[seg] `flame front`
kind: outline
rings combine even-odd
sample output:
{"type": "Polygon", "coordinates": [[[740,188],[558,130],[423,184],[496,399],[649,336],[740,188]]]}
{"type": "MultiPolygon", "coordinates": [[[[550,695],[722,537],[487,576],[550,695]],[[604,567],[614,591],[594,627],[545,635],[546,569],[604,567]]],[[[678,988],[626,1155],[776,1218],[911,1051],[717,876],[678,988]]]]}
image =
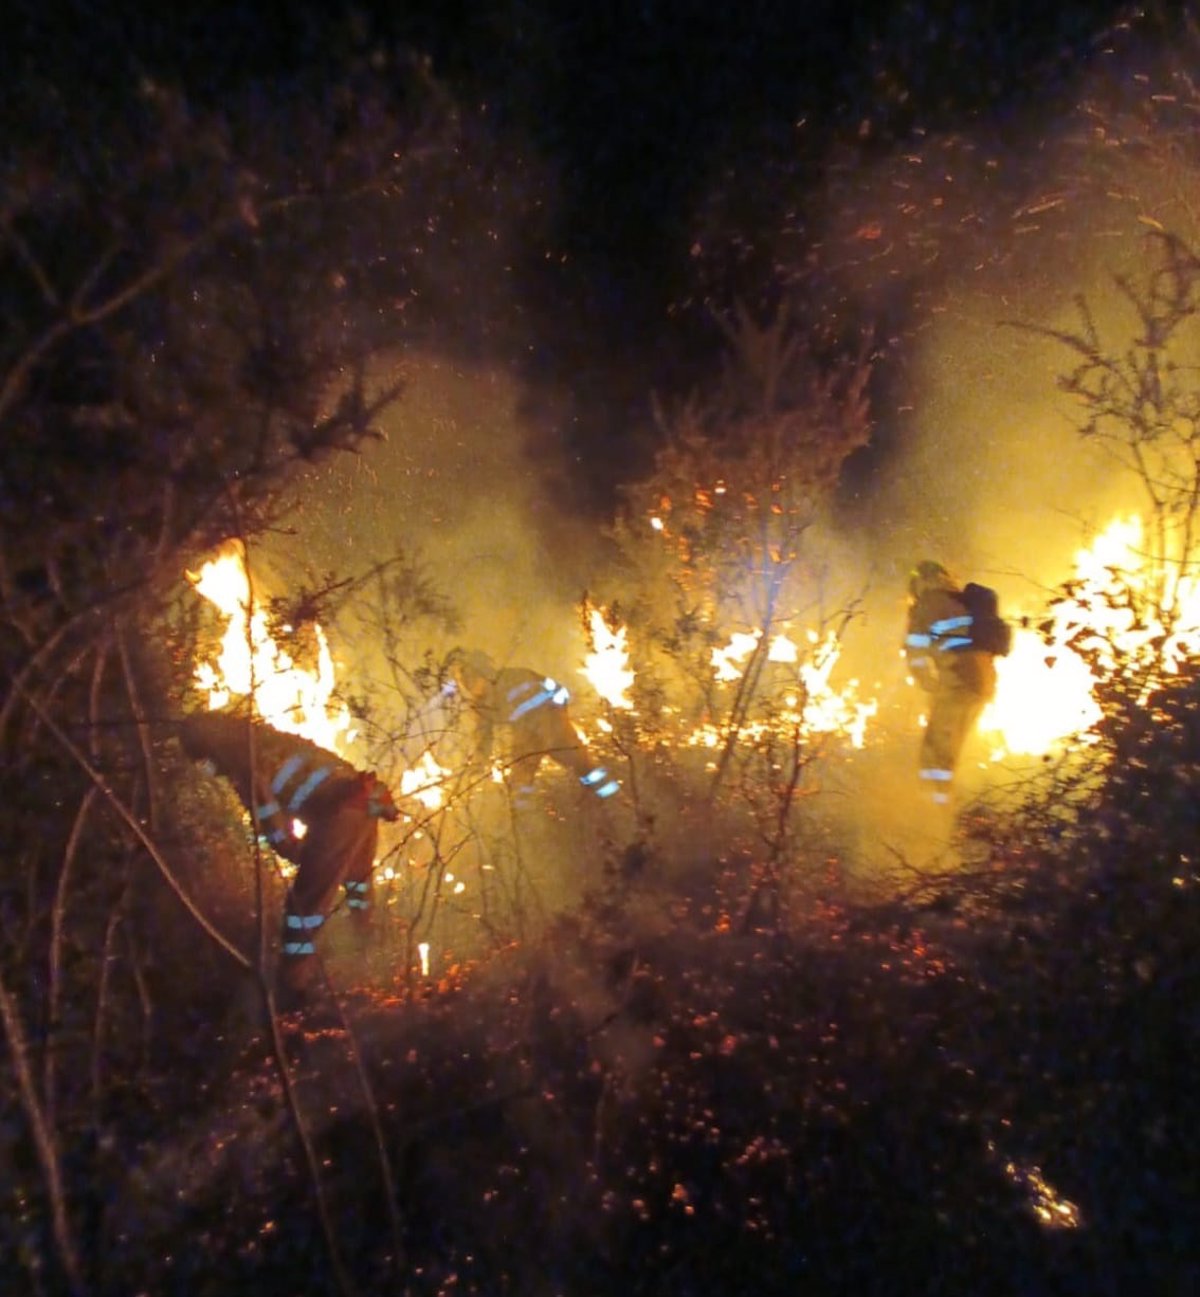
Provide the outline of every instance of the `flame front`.
{"type": "Polygon", "coordinates": [[[332,751],[339,751],[350,738],[351,714],[333,699],[337,676],[327,639],[319,624],[313,624],[318,650],[316,670],[303,669],[272,637],[266,612],[255,600],[241,542],[233,541],[196,573],[186,573],[194,588],[228,620],[216,659],[198,664],[194,675],[212,710],[223,708],[235,697],[250,698],[255,712],[278,730],[301,735],[332,751]]]}
{"type": "MultiPolygon", "coordinates": [[[[867,722],[878,710],[877,701],[862,702],[857,699],[858,680],[850,680],[839,692],[829,683],[841,653],[841,644],[836,634],[830,631],[823,640],[816,631],[809,630],[806,637],[809,646],[805,655],[795,641],[783,633],[775,634],[767,648],[767,662],[796,666],[796,687],[784,693],[776,725],[788,730],[798,728],[807,733],[839,733],[848,737],[855,748],[863,747],[867,722]]],[[[734,683],[742,677],[745,662],[762,638],[762,630],[756,629],[749,632],[734,632],[726,646],[712,649],[711,660],[716,680],[721,683],[734,683]]],[[[690,745],[716,746],[716,731],[710,726],[701,726],[688,740],[690,745]]],[[[765,726],[752,724],[744,732],[747,737],[761,735],[765,726]]]]}

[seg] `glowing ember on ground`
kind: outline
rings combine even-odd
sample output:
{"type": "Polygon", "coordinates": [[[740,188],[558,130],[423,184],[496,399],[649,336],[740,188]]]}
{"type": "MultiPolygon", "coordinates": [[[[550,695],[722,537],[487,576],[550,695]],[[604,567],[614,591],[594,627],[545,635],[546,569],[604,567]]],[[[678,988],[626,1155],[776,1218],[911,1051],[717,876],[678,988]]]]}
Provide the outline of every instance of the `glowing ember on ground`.
{"type": "MultiPolygon", "coordinates": [[[[1059,1196],[1057,1192],[1045,1179],[1038,1166],[1018,1163],[1009,1160],[1004,1163],[1004,1174],[1028,1196],[1030,1207],[1039,1222],[1047,1229],[1076,1229],[1082,1224],[1082,1213],[1076,1204],[1059,1196]]],[[[988,1141],[989,1153],[995,1154],[996,1150],[994,1143],[988,1141]]]]}
{"type": "Polygon", "coordinates": [[[241,543],[234,541],[194,573],[186,573],[197,592],[210,601],[228,621],[216,660],[199,664],[194,675],[212,710],[226,706],[234,698],[252,698],[254,710],[276,729],[306,737],[328,750],[337,751],[349,740],[350,714],[344,706],[333,701],[336,673],[326,637],[318,623],[313,626],[318,648],[316,670],[303,669],[271,636],[266,612],[254,597],[241,543]]]}
{"type": "Polygon", "coordinates": [[[609,627],[600,609],[590,609],[588,630],[591,649],[586,656],[582,672],[599,695],[614,708],[629,709],[633,706],[627,692],[634,682],[635,676],[628,663],[627,628],[623,625],[613,629],[609,627]]]}
{"type": "Polygon", "coordinates": [[[1017,629],[1010,657],[997,660],[997,695],[981,719],[981,730],[998,741],[999,754],[1040,755],[1067,737],[1083,733],[1102,717],[1094,692],[1098,678],[1072,643],[1093,650],[1102,669],[1117,670],[1115,649],[1129,665],[1152,667],[1156,646],[1161,643],[1161,670],[1169,674],[1200,650],[1200,589],[1194,577],[1165,583],[1166,625],[1157,615],[1139,617],[1128,605],[1127,591],[1139,599],[1148,599],[1156,573],[1143,548],[1143,528],[1140,519],[1117,517],[1091,546],[1077,551],[1070,597],[1056,604],[1051,613],[1046,640],[1031,631],[1017,629]]]}

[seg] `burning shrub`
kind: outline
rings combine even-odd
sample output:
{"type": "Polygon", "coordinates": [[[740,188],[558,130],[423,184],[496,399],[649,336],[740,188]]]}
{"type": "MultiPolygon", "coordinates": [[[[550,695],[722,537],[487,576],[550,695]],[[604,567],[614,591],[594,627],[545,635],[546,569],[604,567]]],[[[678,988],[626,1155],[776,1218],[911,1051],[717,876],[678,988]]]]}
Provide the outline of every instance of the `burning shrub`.
{"type": "Polygon", "coordinates": [[[628,488],[613,532],[622,560],[615,600],[628,622],[633,679],[627,694],[633,706],[612,718],[622,751],[637,749],[643,817],[654,817],[657,789],[671,785],[706,817],[726,817],[735,840],[765,862],[763,888],[774,893],[792,844],[793,823],[806,769],[829,735],[853,743],[872,708],[855,700],[853,682],[836,692],[828,683],[855,603],[830,592],[815,537],[844,460],[867,441],[871,424],[865,390],[871,367],[865,349],[828,360],[816,355],[783,309],[761,326],[744,310],[721,322],[728,346],[720,382],[673,412],[659,411],[664,442],[651,477],[628,488]]]}

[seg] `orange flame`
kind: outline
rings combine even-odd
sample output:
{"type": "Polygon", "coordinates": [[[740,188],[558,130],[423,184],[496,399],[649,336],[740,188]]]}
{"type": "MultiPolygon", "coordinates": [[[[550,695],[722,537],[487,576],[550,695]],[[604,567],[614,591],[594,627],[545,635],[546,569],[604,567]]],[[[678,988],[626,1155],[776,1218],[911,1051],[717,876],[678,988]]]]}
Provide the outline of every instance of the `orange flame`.
{"type": "Polygon", "coordinates": [[[1098,676],[1071,644],[1082,640],[1095,652],[1101,670],[1117,670],[1116,653],[1135,664],[1149,664],[1156,650],[1161,654],[1161,670],[1171,674],[1200,650],[1200,582],[1187,576],[1166,583],[1163,614],[1138,617],[1122,597],[1125,590],[1145,600],[1157,573],[1143,546],[1143,525],[1139,517],[1116,517],[1092,544],[1076,552],[1071,596],[1055,605],[1045,639],[1028,630],[1017,629],[1010,657],[997,660],[997,694],[981,719],[981,729],[998,743],[998,755],[1041,755],[1068,737],[1083,734],[1102,717],[1095,693],[1098,676]]]}
{"type": "Polygon", "coordinates": [[[592,608],[589,615],[589,639],[592,646],[585,659],[585,665],[581,670],[601,698],[617,709],[632,709],[633,705],[627,693],[635,680],[635,675],[628,663],[627,628],[623,625],[610,629],[600,608],[592,608]]]}
{"type": "Polygon", "coordinates": [[[445,803],[445,782],[450,772],[436,761],[430,752],[426,751],[414,765],[400,775],[400,790],[402,795],[412,798],[431,810],[439,810],[445,803]]]}
{"type": "MultiPolygon", "coordinates": [[[[862,702],[857,699],[858,680],[850,680],[839,692],[829,683],[841,653],[841,644],[835,633],[829,632],[822,641],[816,631],[808,630],[806,637],[810,648],[804,657],[797,643],[784,633],[775,634],[768,647],[767,658],[770,663],[797,664],[797,678],[801,689],[784,695],[778,723],[787,728],[798,727],[807,733],[840,733],[848,737],[855,748],[863,747],[867,722],[878,712],[877,701],[862,702]]],[[[749,632],[733,632],[726,647],[712,649],[711,661],[718,683],[731,683],[742,677],[742,664],[761,640],[762,631],[757,628],[749,632]]],[[[688,741],[692,744],[715,746],[714,734],[709,727],[700,727],[688,741]]],[[[764,725],[748,726],[745,735],[752,738],[764,731],[764,725]]]]}
{"type": "Polygon", "coordinates": [[[213,710],[227,706],[233,697],[250,698],[256,713],[278,730],[304,736],[330,751],[338,751],[353,738],[350,715],[346,707],[333,701],[336,674],[327,639],[319,624],[313,624],[319,652],[315,671],[300,666],[271,636],[267,615],[254,596],[242,544],[234,540],[196,572],[185,574],[196,590],[228,619],[216,659],[198,664],[194,676],[213,710]]]}

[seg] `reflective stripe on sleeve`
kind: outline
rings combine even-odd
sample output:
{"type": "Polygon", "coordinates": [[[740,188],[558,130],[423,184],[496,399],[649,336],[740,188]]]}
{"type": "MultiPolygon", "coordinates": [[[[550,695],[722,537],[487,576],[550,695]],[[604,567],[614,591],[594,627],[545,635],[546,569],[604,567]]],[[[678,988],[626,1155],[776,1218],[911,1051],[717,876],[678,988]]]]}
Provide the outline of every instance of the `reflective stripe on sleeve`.
{"type": "Polygon", "coordinates": [[[932,644],[932,636],[926,633],[913,632],[907,635],[905,642],[908,647],[930,647],[932,644]]]}
{"type": "Polygon", "coordinates": [[[304,758],[298,754],[287,759],[277,771],[272,780],[271,789],[276,795],[280,794],[287,783],[304,764],[304,758]]]}
{"type": "Polygon", "coordinates": [[[312,773],[300,786],[293,795],[289,803],[289,810],[296,811],[300,808],[316,788],[328,778],[332,772],[330,766],[326,765],[321,767],[312,773]]]}
{"type": "Polygon", "coordinates": [[[344,886],[347,896],[348,907],[354,909],[364,909],[369,908],[369,902],[367,898],[368,886],[367,882],[345,882],[344,886]]]}
{"type": "Polygon", "coordinates": [[[949,618],[940,619],[931,623],[930,632],[936,636],[946,635],[953,631],[967,629],[973,624],[973,617],[969,615],[962,615],[949,618]]]}

